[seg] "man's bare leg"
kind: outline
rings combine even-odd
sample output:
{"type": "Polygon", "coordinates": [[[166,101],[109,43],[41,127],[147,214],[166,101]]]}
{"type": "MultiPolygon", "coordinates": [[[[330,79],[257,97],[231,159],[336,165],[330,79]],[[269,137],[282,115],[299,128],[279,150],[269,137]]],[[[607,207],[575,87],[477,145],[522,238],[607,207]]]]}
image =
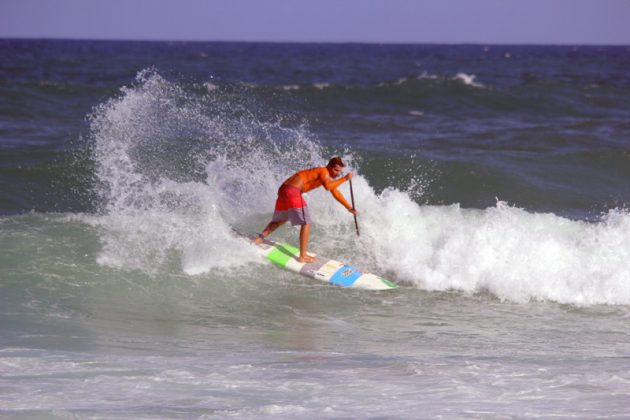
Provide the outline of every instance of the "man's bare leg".
{"type": "Polygon", "coordinates": [[[257,237],[254,241],[254,243],[259,244],[263,242],[264,238],[273,232],[279,227],[285,223],[287,223],[283,221],[281,222],[270,222],[263,230],[261,234],[264,237],[257,237]]]}
{"type": "Polygon", "coordinates": [[[307,263],[314,262],[315,258],[307,255],[308,242],[310,231],[310,224],[305,224],[301,226],[300,235],[300,255],[298,259],[299,262],[307,263]]]}

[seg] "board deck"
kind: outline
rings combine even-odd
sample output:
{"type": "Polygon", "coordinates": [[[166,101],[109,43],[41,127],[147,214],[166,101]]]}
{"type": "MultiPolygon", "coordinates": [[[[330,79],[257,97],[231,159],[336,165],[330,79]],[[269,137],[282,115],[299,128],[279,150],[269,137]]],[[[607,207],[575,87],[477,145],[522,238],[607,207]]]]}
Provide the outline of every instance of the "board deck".
{"type": "MultiPolygon", "coordinates": [[[[373,290],[386,290],[398,288],[398,285],[393,282],[374,274],[363,271],[351,265],[334,260],[317,256],[313,254],[308,254],[317,258],[313,263],[302,263],[297,260],[299,249],[287,243],[278,243],[266,238],[260,245],[254,245],[260,254],[275,265],[293,272],[331,284],[346,287],[373,290]]],[[[240,235],[252,240],[252,236],[236,232],[240,235]]]]}

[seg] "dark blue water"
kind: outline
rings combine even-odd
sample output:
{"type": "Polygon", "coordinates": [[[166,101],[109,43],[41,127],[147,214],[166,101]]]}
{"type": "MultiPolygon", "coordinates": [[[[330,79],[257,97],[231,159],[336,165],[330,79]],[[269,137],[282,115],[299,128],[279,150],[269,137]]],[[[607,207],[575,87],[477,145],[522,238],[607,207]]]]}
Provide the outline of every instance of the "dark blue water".
{"type": "MultiPolygon", "coordinates": [[[[148,69],[179,85],[188,95],[217,96],[207,113],[253,113],[259,121],[281,122],[282,127],[306,126],[311,140],[331,150],[348,148],[361,160],[363,172],[378,190],[391,186],[405,188],[413,174],[422,174],[426,188],[415,198],[426,205],[459,203],[466,207],[486,208],[499,199],[522,208],[553,212],[583,219],[628,203],[628,96],[630,92],[630,50],[626,47],[456,46],[420,45],[183,43],[3,40],[0,44],[0,73],[1,211],[5,214],[39,211],[92,210],[89,126],[86,118],[95,106],[118,94],[120,87],[133,85],[137,73],[148,69]]],[[[195,142],[194,134],[181,132],[187,141],[195,142]]]]}

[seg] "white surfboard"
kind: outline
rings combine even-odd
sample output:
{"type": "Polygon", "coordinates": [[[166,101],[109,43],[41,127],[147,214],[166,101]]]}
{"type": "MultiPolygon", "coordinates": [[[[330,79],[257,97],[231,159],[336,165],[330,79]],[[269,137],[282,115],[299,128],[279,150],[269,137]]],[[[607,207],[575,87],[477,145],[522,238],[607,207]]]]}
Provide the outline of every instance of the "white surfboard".
{"type": "MultiPolygon", "coordinates": [[[[266,238],[261,244],[255,245],[259,254],[277,266],[323,282],[344,287],[373,290],[383,290],[396,289],[398,285],[386,279],[374,274],[362,271],[355,267],[338,261],[309,254],[316,257],[315,263],[302,263],[298,261],[299,249],[289,244],[275,242],[266,238]]],[[[241,236],[252,239],[250,236],[237,232],[241,236]]]]}

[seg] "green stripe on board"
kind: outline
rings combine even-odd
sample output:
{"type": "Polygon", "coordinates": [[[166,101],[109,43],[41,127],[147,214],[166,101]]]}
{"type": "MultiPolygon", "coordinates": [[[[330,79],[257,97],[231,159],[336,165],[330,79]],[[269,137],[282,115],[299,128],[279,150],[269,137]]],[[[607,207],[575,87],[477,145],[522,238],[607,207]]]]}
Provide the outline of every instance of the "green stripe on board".
{"type": "Polygon", "coordinates": [[[380,278],[383,283],[392,288],[398,288],[398,286],[397,284],[390,281],[381,277],[382,278],[380,278]]]}
{"type": "Polygon", "coordinates": [[[275,247],[266,257],[273,263],[281,267],[285,267],[289,260],[299,255],[299,249],[291,245],[287,244],[280,244],[275,247]]]}

